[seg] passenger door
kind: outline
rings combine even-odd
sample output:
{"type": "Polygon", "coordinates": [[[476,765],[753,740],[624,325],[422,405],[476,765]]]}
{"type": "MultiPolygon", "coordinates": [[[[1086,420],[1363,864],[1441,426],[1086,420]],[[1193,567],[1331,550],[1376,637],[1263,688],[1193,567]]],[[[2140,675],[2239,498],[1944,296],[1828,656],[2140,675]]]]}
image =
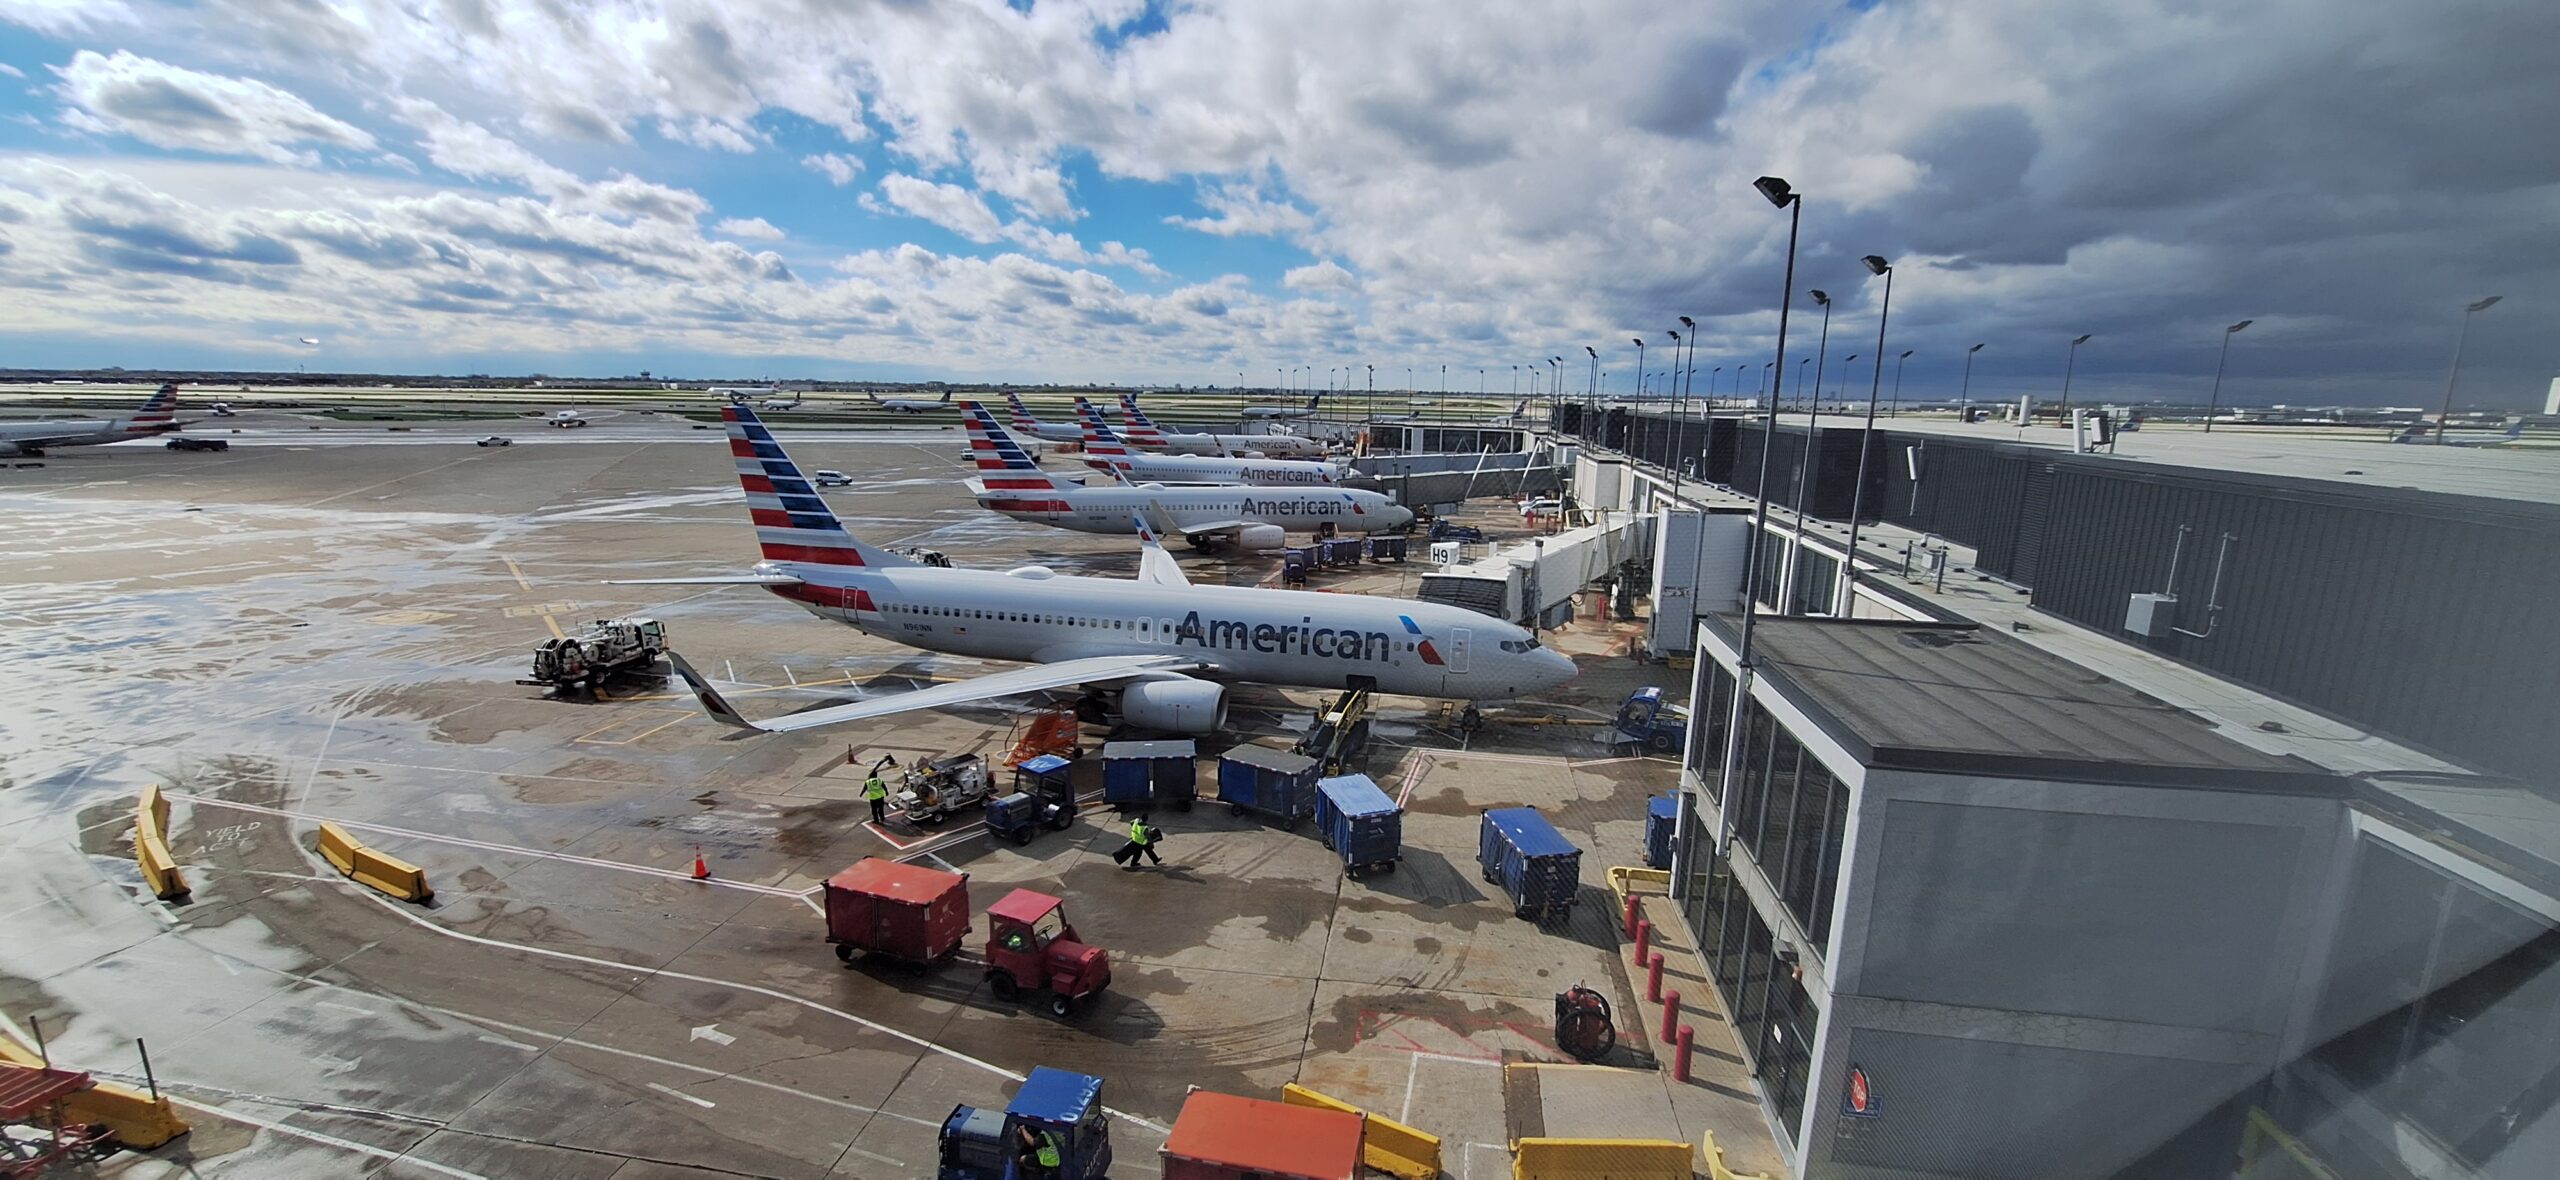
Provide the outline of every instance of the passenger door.
{"type": "Polygon", "coordinates": [[[1450,633],[1450,650],[1447,654],[1449,672],[1453,674],[1466,673],[1469,669],[1470,628],[1453,628],[1450,633]]]}

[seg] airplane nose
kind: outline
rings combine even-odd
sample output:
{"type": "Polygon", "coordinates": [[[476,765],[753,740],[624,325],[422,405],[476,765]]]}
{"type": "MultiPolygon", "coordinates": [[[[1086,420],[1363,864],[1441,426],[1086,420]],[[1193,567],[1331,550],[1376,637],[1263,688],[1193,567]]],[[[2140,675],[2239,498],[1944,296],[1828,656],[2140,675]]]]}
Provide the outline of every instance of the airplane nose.
{"type": "Polygon", "coordinates": [[[1542,652],[1544,666],[1540,670],[1543,688],[1551,688],[1572,681],[1580,670],[1570,657],[1551,649],[1547,649],[1542,652]]]}
{"type": "Polygon", "coordinates": [[[1386,507],[1387,523],[1390,528],[1401,528],[1413,522],[1417,517],[1411,509],[1400,505],[1391,504],[1386,507]]]}

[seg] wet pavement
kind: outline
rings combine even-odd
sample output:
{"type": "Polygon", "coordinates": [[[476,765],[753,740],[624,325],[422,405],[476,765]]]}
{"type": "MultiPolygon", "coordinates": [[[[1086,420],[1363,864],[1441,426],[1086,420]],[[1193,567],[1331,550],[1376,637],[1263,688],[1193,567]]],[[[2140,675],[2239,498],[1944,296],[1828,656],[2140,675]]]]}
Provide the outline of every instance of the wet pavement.
{"type": "MultiPolygon", "coordinates": [[[[0,1012],[20,1028],[40,1020],[59,1061],[136,1078],[135,1038],[198,1129],[162,1151],[110,1163],[105,1174],[501,1176],[929,1176],[936,1127],[955,1101],[1001,1106],[1016,1076],[1043,1063],[1103,1076],[1124,1176],[1154,1176],[1154,1149],[1189,1085],[1267,1097],[1294,1079],[1449,1137],[1451,1175],[1499,1166],[1502,1060],[1550,1060],[1548,997],[1572,982],[1615,978],[1602,866],[1637,859],[1644,797],[1672,782],[1670,762],[1612,757],[1597,721],[1633,686],[1684,677],[1624,658],[1632,628],[1590,622],[1553,636],[1587,671],[1547,698],[1490,711],[1493,725],[1464,751],[1436,702],[1385,701],[1369,772],[1412,807],[1399,871],[1350,881],[1318,841],[1210,806],[1161,816],[1165,868],[1124,874],[1107,861],[1117,828],[1098,815],[1018,850],[963,833],[919,853],[968,871],[978,909],[1018,884],[1062,894],[1081,933],[1116,956],[1114,988],[1069,1022],[994,1000],[965,956],[926,974],[836,962],[808,892],[826,874],[924,835],[863,827],[847,757],[1006,751],[1025,705],[970,707],[794,735],[734,737],[654,678],[621,684],[594,701],[553,699],[512,682],[553,626],[642,611],[665,621],[675,645],[759,714],[996,667],[893,648],[747,588],[604,586],[605,579],[733,572],[756,556],[719,436],[655,419],[608,422],[507,448],[473,448],[486,423],[433,422],[389,440],[371,428],[247,422],[275,443],[208,455],[126,446],[56,452],[41,467],[0,470],[0,849],[0,1012]],[[1552,929],[1516,920],[1474,871],[1475,811],[1512,802],[1546,805],[1585,848],[1586,905],[1552,929]],[[323,818],[426,870],[435,902],[404,906],[349,884],[312,851],[323,818]],[[130,856],[135,796],[155,782],[172,794],[171,849],[195,887],[185,905],[152,901],[130,856]],[[714,879],[686,878],[698,853],[714,879]]],[[[959,488],[958,434],[785,433],[797,459],[864,477],[829,500],[869,540],[942,549],[960,563],[1128,575],[1131,545],[1004,520],[975,508],[959,488]]],[[[1233,738],[1283,745],[1318,694],[1241,688],[1233,738]]],[[[1194,580],[1264,581],[1277,560],[1185,557],[1194,580]]],[[[1335,588],[1412,593],[1418,563],[1320,581],[1335,588]]]]}

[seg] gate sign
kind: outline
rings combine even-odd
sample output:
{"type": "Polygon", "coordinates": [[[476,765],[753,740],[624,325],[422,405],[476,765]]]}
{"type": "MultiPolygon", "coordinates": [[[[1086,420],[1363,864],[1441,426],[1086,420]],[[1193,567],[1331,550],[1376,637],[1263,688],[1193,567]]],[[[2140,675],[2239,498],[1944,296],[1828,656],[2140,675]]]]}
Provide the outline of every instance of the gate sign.
{"type": "Polygon", "coordinates": [[[1880,1115],[1880,1100],[1874,1092],[1869,1079],[1862,1067],[1852,1063],[1845,1078],[1843,1097],[1843,1113],[1850,1116],[1872,1118],[1880,1115]]]}

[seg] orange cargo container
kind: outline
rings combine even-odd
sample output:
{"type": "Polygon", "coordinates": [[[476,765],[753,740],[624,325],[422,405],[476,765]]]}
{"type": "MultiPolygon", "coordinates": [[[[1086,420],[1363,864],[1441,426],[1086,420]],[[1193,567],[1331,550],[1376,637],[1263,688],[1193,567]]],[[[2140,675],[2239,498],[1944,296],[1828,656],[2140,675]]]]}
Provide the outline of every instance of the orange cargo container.
{"type": "Polygon", "coordinates": [[[1350,1113],[1195,1090],[1188,1097],[1161,1152],[1163,1180],[1354,1180],[1361,1172],[1363,1119],[1350,1113]]]}
{"type": "Polygon", "coordinates": [[[846,962],[865,952],[924,968],[954,953],[970,929],[970,912],[965,875],[867,857],[827,880],[823,891],[829,941],[836,944],[837,955],[846,962]]]}

